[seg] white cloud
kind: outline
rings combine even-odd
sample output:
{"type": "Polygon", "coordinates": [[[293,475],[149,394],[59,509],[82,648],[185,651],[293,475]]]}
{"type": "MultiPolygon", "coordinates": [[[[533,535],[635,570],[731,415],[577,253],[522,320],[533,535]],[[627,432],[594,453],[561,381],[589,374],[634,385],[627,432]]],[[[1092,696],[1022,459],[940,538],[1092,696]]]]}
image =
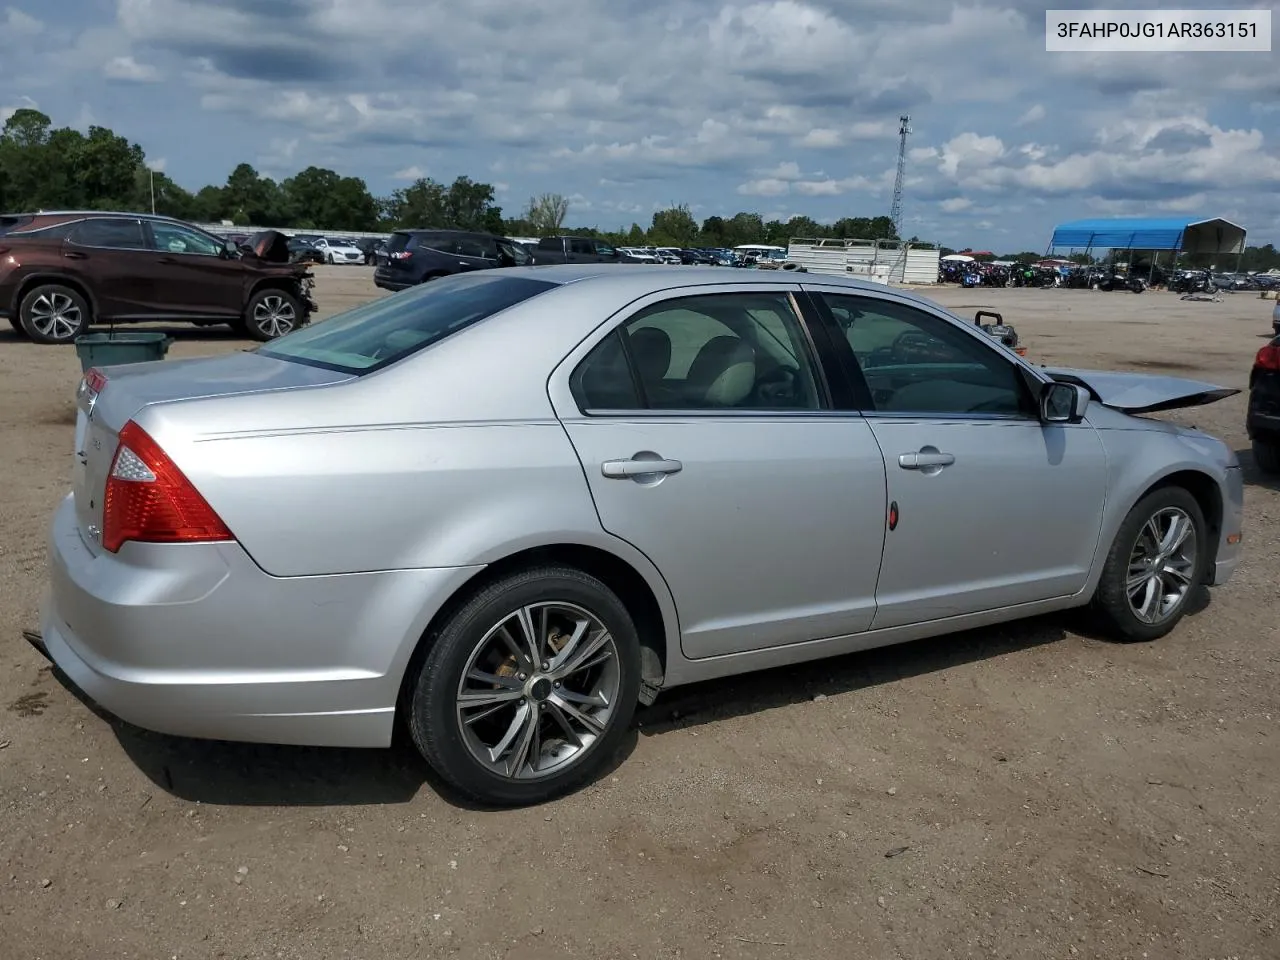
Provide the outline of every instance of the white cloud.
{"type": "Polygon", "coordinates": [[[795,141],[798,146],[813,149],[828,149],[841,146],[844,140],[839,130],[832,128],[814,128],[795,141]]]}
{"type": "Polygon", "coordinates": [[[775,178],[763,178],[742,183],[737,188],[737,192],[742,195],[763,197],[778,196],[788,193],[791,185],[787,180],[775,178]]]}
{"type": "Polygon", "coordinates": [[[1021,115],[1017,122],[1019,126],[1031,124],[1038,122],[1044,119],[1046,115],[1046,110],[1043,105],[1037,103],[1031,107],[1021,115]]]}
{"type": "MultiPolygon", "coordinates": [[[[944,242],[997,243],[996,229],[1010,229],[1020,245],[1039,246],[1050,227],[1098,198],[1113,210],[1151,211],[1201,203],[1206,211],[1236,211],[1258,242],[1280,241],[1279,138],[1273,107],[1280,99],[1280,71],[1270,58],[1044,56],[1040,8],[1022,0],[858,0],[719,0],[714,4],[659,0],[623,8],[565,0],[512,5],[509,0],[305,2],[251,4],[242,0],[67,0],[68,13],[42,25],[49,42],[5,45],[9,112],[23,93],[61,111],[54,124],[72,124],[82,101],[120,132],[168,158],[171,175],[189,187],[221,182],[240,157],[279,178],[313,162],[366,178],[380,195],[406,183],[392,176],[414,161],[445,181],[461,174],[509,185],[503,201],[550,191],[587,197],[574,222],[614,228],[673,202],[724,216],[770,204],[821,220],[886,212],[896,159],[898,115],[911,115],[905,198],[914,233],[944,242]],[[165,78],[139,98],[119,98],[103,74],[138,79],[152,71],[165,78]],[[985,242],[981,221],[998,224],[985,242]]],[[[30,36],[32,3],[0,0],[0,35],[30,36]]]]}
{"type": "Polygon", "coordinates": [[[157,158],[148,158],[145,165],[150,171],[157,173],[163,173],[167,165],[167,160],[163,157],[157,158]]]}
{"type": "Polygon", "coordinates": [[[7,38],[36,36],[44,31],[45,26],[43,22],[15,7],[9,6],[5,8],[3,20],[0,20],[0,37],[7,38]]]}
{"type": "Polygon", "coordinates": [[[399,181],[414,181],[428,177],[427,169],[415,164],[400,169],[391,175],[393,179],[399,181]]]}
{"type": "Polygon", "coordinates": [[[137,82],[157,82],[160,78],[159,72],[152,66],[138,63],[132,56],[119,56],[108,60],[103,69],[104,75],[109,79],[137,82]]]}

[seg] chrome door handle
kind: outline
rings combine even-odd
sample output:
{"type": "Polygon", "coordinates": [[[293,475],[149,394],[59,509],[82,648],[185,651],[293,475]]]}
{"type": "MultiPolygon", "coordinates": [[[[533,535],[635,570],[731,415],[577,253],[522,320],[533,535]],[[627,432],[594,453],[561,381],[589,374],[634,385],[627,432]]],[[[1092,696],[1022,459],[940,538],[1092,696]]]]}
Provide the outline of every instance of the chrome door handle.
{"type": "Polygon", "coordinates": [[[604,461],[601,465],[601,470],[604,477],[614,479],[627,479],[658,474],[672,474],[680,472],[684,466],[677,460],[657,459],[653,460],[635,459],[604,461]]]}
{"type": "Polygon", "coordinates": [[[904,469],[915,470],[930,468],[938,468],[952,465],[955,461],[954,455],[948,453],[934,452],[902,453],[898,459],[899,466],[904,469]]]}

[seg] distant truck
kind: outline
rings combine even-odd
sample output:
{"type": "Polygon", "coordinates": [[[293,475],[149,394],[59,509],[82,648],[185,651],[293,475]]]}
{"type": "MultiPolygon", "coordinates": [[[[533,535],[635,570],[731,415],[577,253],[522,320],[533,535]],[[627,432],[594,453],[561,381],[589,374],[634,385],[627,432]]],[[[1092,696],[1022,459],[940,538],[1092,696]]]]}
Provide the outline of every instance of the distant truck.
{"type": "Polygon", "coordinates": [[[604,241],[592,238],[569,236],[542,238],[532,250],[535,263],[540,264],[569,263],[638,263],[642,261],[604,241]]]}

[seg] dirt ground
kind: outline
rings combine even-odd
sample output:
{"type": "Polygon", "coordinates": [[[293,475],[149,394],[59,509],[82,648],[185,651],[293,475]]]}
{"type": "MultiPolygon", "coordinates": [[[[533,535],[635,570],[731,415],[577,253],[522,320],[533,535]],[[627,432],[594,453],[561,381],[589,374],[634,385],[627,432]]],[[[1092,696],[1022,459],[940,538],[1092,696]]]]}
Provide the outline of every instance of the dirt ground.
{"type": "MultiPolygon", "coordinates": [[[[1280,640],[1275,617],[1280,586],[1280,486],[1259,479],[1246,453],[1246,557],[1233,580],[1161,643],[1119,646],[1092,638],[1076,617],[1053,617],[670,692],[642,713],[617,768],[590,788],[552,805],[507,813],[471,809],[442,794],[412,750],[338,751],[195,742],[142,733],[97,712],[67,689],[19,634],[35,625],[44,576],[46,520],[65,487],[72,456],[71,395],[80,372],[73,350],[20,343],[0,333],[0,894],[0,955],[6,960],[140,958],[718,958],[1135,958],[1280,958],[1280,640]]],[[[1003,311],[1038,360],[1060,364],[1159,371],[1245,388],[1252,355],[1266,340],[1272,304],[1248,293],[1192,304],[1165,293],[945,289],[928,293],[967,316],[981,306],[1003,311]]],[[[375,295],[368,268],[320,268],[317,297],[328,314],[375,295]]],[[[1245,450],[1243,395],[1181,415],[1245,450]]],[[[245,348],[229,333],[176,328],[172,357],[245,348]]]]}

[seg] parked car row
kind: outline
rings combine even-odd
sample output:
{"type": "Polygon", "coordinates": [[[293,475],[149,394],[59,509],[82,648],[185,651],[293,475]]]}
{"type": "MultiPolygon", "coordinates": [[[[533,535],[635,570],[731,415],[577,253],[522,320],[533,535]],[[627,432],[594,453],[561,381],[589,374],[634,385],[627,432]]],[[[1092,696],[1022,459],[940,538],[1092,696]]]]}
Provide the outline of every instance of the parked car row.
{"type": "Polygon", "coordinates": [[[225,324],[259,341],[271,340],[308,322],[315,305],[311,295],[313,279],[305,263],[296,262],[285,234],[264,230],[237,243],[174,219],[150,215],[96,211],[46,212],[0,216],[0,314],[20,336],[42,344],[72,343],[93,324],[163,321],[190,322],[199,326],[225,324]]]}

